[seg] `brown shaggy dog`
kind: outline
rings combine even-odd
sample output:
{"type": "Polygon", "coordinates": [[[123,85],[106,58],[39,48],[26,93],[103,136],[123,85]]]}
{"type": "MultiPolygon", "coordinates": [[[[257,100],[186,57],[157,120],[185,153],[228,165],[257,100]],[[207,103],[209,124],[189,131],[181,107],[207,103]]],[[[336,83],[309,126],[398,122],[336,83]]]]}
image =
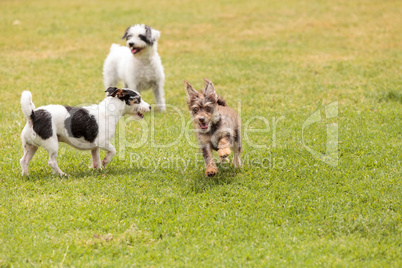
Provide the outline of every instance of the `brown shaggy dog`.
{"type": "Polygon", "coordinates": [[[213,158],[213,154],[212,150],[216,150],[222,162],[226,162],[230,153],[232,148],[234,152],[233,163],[235,167],[241,167],[241,161],[240,157],[241,149],[240,128],[241,122],[239,117],[235,110],[227,106],[225,101],[222,97],[218,96],[215,92],[214,86],[211,81],[205,79],[205,89],[198,92],[185,80],[186,89],[188,94],[187,103],[189,110],[194,122],[194,127],[199,144],[205,161],[206,169],[206,175],[210,177],[215,176],[217,172],[217,168],[213,158]]]}

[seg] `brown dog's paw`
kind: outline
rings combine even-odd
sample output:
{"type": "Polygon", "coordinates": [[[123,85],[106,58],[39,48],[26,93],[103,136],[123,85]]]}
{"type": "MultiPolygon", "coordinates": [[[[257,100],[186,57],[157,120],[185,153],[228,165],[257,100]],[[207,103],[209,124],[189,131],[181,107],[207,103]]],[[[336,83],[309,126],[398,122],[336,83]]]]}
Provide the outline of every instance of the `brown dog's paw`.
{"type": "Polygon", "coordinates": [[[218,150],[218,154],[221,159],[223,159],[229,156],[231,152],[230,148],[228,147],[224,147],[226,148],[222,148],[218,150]]]}
{"type": "Polygon", "coordinates": [[[208,168],[206,171],[206,175],[209,177],[211,177],[215,176],[217,172],[217,168],[208,168]]]}
{"type": "Polygon", "coordinates": [[[220,163],[229,163],[230,162],[229,157],[224,157],[226,158],[220,158],[220,163]]]}

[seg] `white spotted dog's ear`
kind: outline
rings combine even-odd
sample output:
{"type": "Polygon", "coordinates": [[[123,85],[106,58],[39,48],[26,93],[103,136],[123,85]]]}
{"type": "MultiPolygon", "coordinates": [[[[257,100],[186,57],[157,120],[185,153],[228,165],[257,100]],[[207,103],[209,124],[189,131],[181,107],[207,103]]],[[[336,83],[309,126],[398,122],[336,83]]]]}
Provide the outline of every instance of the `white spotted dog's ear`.
{"type": "Polygon", "coordinates": [[[217,100],[217,95],[215,91],[213,83],[209,80],[208,79],[204,79],[205,87],[204,91],[204,95],[210,99],[216,102],[217,100]]]}
{"type": "Polygon", "coordinates": [[[104,92],[107,92],[107,96],[115,97],[117,94],[122,93],[122,89],[119,89],[115,87],[110,87],[104,92]]]}
{"type": "Polygon", "coordinates": [[[161,32],[154,29],[151,30],[152,34],[152,40],[155,41],[159,40],[161,34],[159,33],[161,32]]]}
{"type": "Polygon", "coordinates": [[[184,80],[185,85],[187,92],[189,98],[193,98],[198,96],[198,92],[194,89],[188,81],[184,80]]]}

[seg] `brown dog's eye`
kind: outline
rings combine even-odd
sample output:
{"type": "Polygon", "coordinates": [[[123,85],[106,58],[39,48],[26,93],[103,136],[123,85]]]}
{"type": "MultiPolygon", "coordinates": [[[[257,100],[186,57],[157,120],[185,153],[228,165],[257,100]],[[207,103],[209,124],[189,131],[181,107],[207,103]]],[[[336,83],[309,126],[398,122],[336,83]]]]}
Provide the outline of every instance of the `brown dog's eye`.
{"type": "Polygon", "coordinates": [[[193,108],[193,110],[192,110],[194,114],[198,112],[199,110],[199,108],[195,107],[197,108],[193,108]]]}
{"type": "Polygon", "coordinates": [[[206,108],[205,106],[205,111],[208,113],[210,113],[214,110],[210,107],[208,105],[206,108]]]}

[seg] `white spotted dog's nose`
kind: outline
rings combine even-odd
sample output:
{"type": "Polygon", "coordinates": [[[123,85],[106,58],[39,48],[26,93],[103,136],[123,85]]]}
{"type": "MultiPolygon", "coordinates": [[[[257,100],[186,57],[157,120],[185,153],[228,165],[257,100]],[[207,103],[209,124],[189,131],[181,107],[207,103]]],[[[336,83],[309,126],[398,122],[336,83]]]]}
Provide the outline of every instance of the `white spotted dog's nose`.
{"type": "Polygon", "coordinates": [[[140,109],[145,112],[147,112],[151,111],[151,107],[152,109],[151,105],[150,105],[144,101],[142,99],[140,109]]]}

